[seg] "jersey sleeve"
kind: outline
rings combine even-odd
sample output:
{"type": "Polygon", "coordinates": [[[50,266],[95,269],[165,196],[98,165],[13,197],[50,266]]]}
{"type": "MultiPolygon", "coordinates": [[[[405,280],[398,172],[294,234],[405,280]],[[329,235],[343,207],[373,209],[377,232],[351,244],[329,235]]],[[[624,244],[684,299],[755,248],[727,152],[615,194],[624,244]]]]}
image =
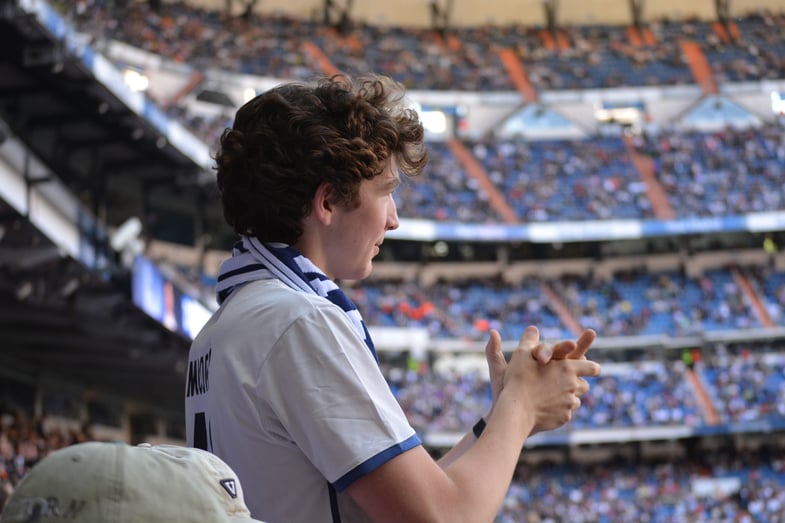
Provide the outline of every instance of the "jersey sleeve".
{"type": "Polygon", "coordinates": [[[369,349],[341,310],[331,306],[314,309],[300,316],[286,329],[263,366],[260,386],[290,438],[338,491],[342,491],[357,479],[377,468],[389,460],[421,443],[391,391],[369,349]]]}

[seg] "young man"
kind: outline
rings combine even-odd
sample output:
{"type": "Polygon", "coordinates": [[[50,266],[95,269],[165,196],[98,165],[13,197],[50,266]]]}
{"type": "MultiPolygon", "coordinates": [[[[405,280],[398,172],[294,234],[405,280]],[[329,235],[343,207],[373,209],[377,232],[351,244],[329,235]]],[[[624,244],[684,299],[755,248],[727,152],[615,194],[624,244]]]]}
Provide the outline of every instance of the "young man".
{"type": "Polygon", "coordinates": [[[226,219],[242,238],[220,270],[217,289],[221,307],[194,340],[189,357],[186,403],[188,444],[212,451],[233,466],[248,491],[248,504],[253,515],[273,523],[438,522],[492,522],[504,498],[525,439],[534,432],[556,428],[567,422],[589,385],[582,377],[598,375],[599,366],[583,357],[595,335],[589,330],[577,341],[550,346],[539,343],[537,328],[528,328],[508,364],[502,354],[500,336],[494,331],[486,349],[494,398],[490,414],[437,463],[424,449],[378,369],[373,343],[359,313],[334,282],[341,279],[359,280],[368,276],[386,232],[399,226],[393,194],[402,175],[419,175],[427,161],[419,115],[405,106],[403,88],[383,76],[367,76],[353,80],[339,76],[311,86],[292,82],[263,93],[238,110],[233,128],[225,132],[215,161],[226,219]]]}

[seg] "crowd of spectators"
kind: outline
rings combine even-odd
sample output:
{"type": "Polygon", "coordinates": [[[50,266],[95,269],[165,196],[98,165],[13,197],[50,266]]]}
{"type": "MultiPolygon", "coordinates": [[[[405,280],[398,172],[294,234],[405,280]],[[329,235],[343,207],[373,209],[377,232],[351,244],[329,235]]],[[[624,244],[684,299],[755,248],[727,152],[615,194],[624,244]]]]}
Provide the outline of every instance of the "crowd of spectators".
{"type": "MultiPolygon", "coordinates": [[[[530,80],[539,89],[681,84],[692,82],[677,42],[692,38],[704,47],[719,78],[731,81],[756,79],[750,68],[760,71],[758,79],[785,77],[785,15],[762,11],[736,18],[725,32],[718,32],[716,23],[694,20],[650,22],[639,29],[653,35],[655,45],[639,46],[630,40],[628,29],[620,26],[574,26],[558,28],[556,47],[544,44],[542,27],[486,26],[451,29],[452,39],[425,28],[374,27],[355,23],[341,33],[315,16],[310,20],[268,15],[230,16],[182,2],[165,3],[155,11],[148,2],[120,3],[101,0],[81,0],[74,3],[58,3],[63,13],[100,42],[115,39],[200,70],[215,69],[275,77],[307,79],[321,72],[318,58],[307,52],[304,42],[316,44],[340,70],[388,72],[411,88],[430,90],[452,89],[486,91],[514,89],[498,55],[500,49],[513,49],[526,65],[530,80]],[[727,73],[738,60],[748,67],[743,75],[727,73]]],[[[522,222],[609,219],[649,219],[656,214],[646,186],[619,137],[537,141],[489,138],[467,144],[484,167],[489,178],[522,222]]],[[[781,188],[785,183],[785,134],[782,122],[768,122],[757,128],[701,132],[667,128],[638,140],[638,152],[654,159],[657,178],[678,218],[734,215],[785,208],[781,188]]],[[[433,159],[423,179],[403,186],[398,197],[402,217],[477,223],[499,223],[500,217],[482,186],[466,172],[444,143],[430,143],[433,159]]],[[[171,106],[168,111],[212,147],[232,116],[205,117],[171,106]]]]}
{"type": "Polygon", "coordinates": [[[648,218],[653,214],[652,205],[645,193],[647,189],[626,151],[624,142],[619,138],[594,137],[586,139],[529,141],[522,139],[487,139],[470,144],[474,155],[483,165],[490,179],[506,197],[522,222],[537,222],[561,220],[648,218]]]}
{"type": "MultiPolygon", "coordinates": [[[[655,208],[649,196],[650,188],[634,164],[622,138],[597,136],[582,139],[536,140],[491,138],[468,143],[475,157],[483,166],[491,182],[499,189],[522,222],[567,221],[616,219],[652,219],[655,215],[655,208]]],[[[785,209],[785,198],[781,189],[785,184],[785,121],[775,120],[755,128],[739,129],[729,128],[713,132],[685,131],[670,127],[655,135],[643,135],[637,142],[637,152],[654,160],[655,176],[677,218],[718,217],[785,209]]],[[[398,196],[403,205],[400,215],[441,221],[462,218],[481,223],[500,219],[487,209],[488,196],[473,184],[446,147],[432,144],[435,160],[422,177],[429,183],[411,184],[419,192],[409,191],[398,196]],[[459,202],[472,211],[464,217],[443,210],[459,202]],[[410,199],[418,203],[407,204],[410,199]]]]}
{"type": "MultiPolygon", "coordinates": [[[[443,281],[424,287],[412,282],[369,280],[358,286],[348,286],[347,293],[363,312],[370,325],[400,327],[423,327],[436,339],[448,338],[470,340],[485,339],[490,328],[499,329],[505,339],[516,339],[522,334],[522,325],[538,324],[547,338],[571,336],[569,325],[574,324],[593,329],[607,337],[661,334],[677,337],[702,334],[706,332],[764,327],[769,321],[761,318],[762,311],[753,306],[755,299],[760,300],[772,323],[781,321],[781,298],[785,284],[769,288],[750,271],[750,277],[758,294],[752,299],[734,277],[730,268],[706,270],[699,276],[689,276],[680,271],[624,270],[608,281],[589,275],[567,274],[557,277],[542,278],[531,276],[518,283],[503,282],[495,278],[475,278],[468,281],[443,281]],[[542,291],[544,286],[552,289],[555,297],[542,291]],[[568,319],[558,312],[564,306],[568,319]]],[[[785,276],[771,269],[763,272],[782,280],[785,276]]]]}
{"type": "Polygon", "coordinates": [[[369,325],[400,327],[422,327],[427,329],[431,337],[476,340],[485,338],[491,328],[499,330],[505,338],[518,339],[526,325],[534,324],[539,326],[544,337],[560,337],[568,332],[541,291],[541,282],[535,278],[527,278],[518,285],[512,285],[496,279],[442,282],[424,288],[414,282],[391,282],[369,281],[346,290],[349,296],[363,313],[369,325]]]}
{"type": "MultiPolygon", "coordinates": [[[[521,223],[531,222],[630,219],[647,220],[655,217],[656,209],[649,195],[650,187],[635,166],[622,138],[595,136],[581,139],[535,140],[490,137],[465,142],[484,169],[488,179],[504,198],[521,223]]],[[[641,134],[636,140],[636,153],[653,160],[655,179],[664,192],[676,218],[721,217],[785,209],[785,197],[780,189],[785,185],[785,120],[778,119],[753,128],[742,129],[730,128],[711,132],[691,131],[668,127],[655,134],[641,134]]],[[[428,145],[431,159],[423,175],[402,185],[396,194],[400,217],[467,223],[502,223],[501,211],[492,205],[490,197],[479,181],[470,175],[444,142],[431,141],[428,145]]],[[[210,145],[214,145],[221,133],[231,122],[229,115],[213,119],[191,115],[175,108],[171,112],[210,145]]]]}
{"type": "MultiPolygon", "coordinates": [[[[627,28],[620,26],[597,25],[559,27],[556,32],[557,42],[555,46],[543,45],[543,37],[549,37],[540,30],[535,34],[540,37],[525,39],[515,38],[508,43],[526,68],[530,82],[537,90],[581,89],[670,85],[682,85],[695,83],[690,68],[679,44],[680,39],[657,39],[655,45],[642,45],[630,40],[627,28]]],[[[658,27],[665,26],[681,27],[681,23],[657,22],[648,25],[653,34],[659,33],[658,27]]]]}
{"type": "Polygon", "coordinates": [[[618,363],[605,369],[602,377],[592,380],[592,388],[582,399],[582,404],[587,407],[577,412],[570,426],[576,429],[610,427],[635,427],[644,428],[653,426],[674,425],[698,426],[705,423],[693,390],[686,376],[684,363],[680,361],[665,362],[649,361],[618,363]]]}
{"type": "Polygon", "coordinates": [[[54,451],[78,443],[95,440],[87,428],[69,429],[61,427],[53,428],[46,423],[46,417],[36,417],[23,409],[15,408],[0,408],[0,513],[5,502],[15,486],[35,464],[54,451]]]}
{"type": "MultiPolygon", "coordinates": [[[[621,219],[653,220],[656,210],[650,196],[650,187],[637,169],[621,138],[596,136],[581,139],[535,140],[490,137],[465,143],[483,168],[494,188],[498,190],[521,223],[621,219]]],[[[712,132],[686,131],[670,127],[657,134],[641,134],[636,140],[637,153],[653,160],[656,181],[663,189],[676,218],[722,217],[785,209],[785,198],[780,188],[785,186],[785,120],[774,120],[757,128],[739,129],[729,128],[712,132]]],[[[396,194],[399,216],[446,222],[493,224],[503,222],[500,210],[492,204],[490,196],[479,181],[469,174],[445,142],[430,141],[428,145],[431,159],[422,176],[402,184],[396,194]]],[[[169,112],[212,147],[224,129],[232,124],[230,115],[213,118],[190,114],[174,106],[169,112]]]]}
{"type": "Polygon", "coordinates": [[[785,135],[782,122],[774,121],[763,125],[759,128],[741,129],[727,129],[709,133],[693,131],[689,132],[668,129],[656,136],[643,141],[645,151],[654,159],[657,176],[678,216],[685,217],[725,216],[781,209],[785,208],[785,199],[781,190],[785,183],[785,135]]]}
{"type": "Polygon", "coordinates": [[[744,17],[736,17],[723,23],[686,23],[663,26],[657,41],[676,40],[683,38],[701,42],[701,47],[710,65],[714,79],[717,83],[758,81],[769,79],[781,79],[785,74],[785,31],[782,24],[785,14],[762,11],[755,11],[744,17]]]}
{"type": "MultiPolygon", "coordinates": [[[[553,339],[573,336],[572,325],[593,329],[606,337],[661,335],[677,338],[738,329],[755,329],[782,324],[785,299],[785,273],[770,267],[750,265],[743,267],[705,269],[701,275],[688,275],[680,270],[651,271],[637,268],[616,271],[609,280],[590,274],[567,273],[557,276],[542,277],[531,275],[516,282],[505,281],[500,276],[442,280],[424,286],[421,282],[373,277],[357,285],[353,282],[344,282],[344,290],[361,311],[367,323],[376,327],[421,328],[434,340],[482,341],[491,329],[499,330],[504,339],[518,339],[526,325],[538,325],[544,338],[553,339]],[[745,279],[749,288],[739,282],[734,273],[745,279]]],[[[215,277],[184,267],[180,270],[185,278],[194,278],[206,301],[214,300],[215,277]]]]}
{"type": "MultiPolygon", "coordinates": [[[[540,140],[490,138],[466,143],[483,167],[488,177],[523,223],[539,222],[620,219],[652,219],[655,215],[654,205],[649,196],[650,187],[635,166],[622,138],[598,136],[580,139],[540,140]]],[[[637,152],[653,161],[656,180],[664,191],[676,218],[739,216],[749,213],[785,209],[785,199],[781,189],[785,184],[785,121],[775,120],[755,128],[739,129],[729,128],[712,132],[686,131],[670,127],[655,135],[642,135],[637,141],[637,152]]],[[[444,143],[431,142],[432,161],[421,179],[405,185],[398,193],[399,213],[402,217],[478,223],[501,223],[499,211],[491,206],[488,195],[466,171],[444,143]]]]}
{"type": "MultiPolygon", "coordinates": [[[[719,342],[692,354],[690,362],[678,357],[648,354],[641,351],[623,361],[602,361],[610,356],[603,350],[595,355],[603,364],[603,376],[590,379],[591,389],[582,399],[583,408],[578,411],[569,426],[570,430],[675,426],[698,427],[730,423],[724,430],[729,431],[732,424],[781,423],[785,418],[785,347],[774,343],[736,345],[729,347],[719,342]],[[700,403],[701,390],[705,390],[710,401],[707,405],[700,403]],[[688,377],[693,372],[698,384],[688,377]]],[[[431,360],[410,360],[407,364],[383,362],[383,370],[392,389],[413,425],[426,433],[463,433],[489,409],[491,400],[486,368],[483,360],[471,355],[431,355],[431,360]]]]}
{"type": "Polygon", "coordinates": [[[745,345],[719,345],[696,364],[696,368],[701,374],[708,387],[715,406],[721,419],[729,423],[752,423],[773,418],[785,419],[785,353],[756,351],[745,345]]]}
{"type": "Polygon", "coordinates": [[[54,1],[64,16],[76,24],[77,29],[89,34],[98,48],[109,40],[116,40],[181,64],[185,64],[197,70],[211,69],[292,79],[310,78],[319,70],[318,66],[303,50],[301,44],[319,30],[322,25],[288,17],[225,17],[218,10],[204,8],[182,1],[161,3],[161,8],[156,10],[147,2],[116,2],[109,0],[79,0],[75,2],[54,1]]]}
{"type": "Polygon", "coordinates": [[[774,523],[785,521],[785,457],[781,448],[764,447],[755,451],[741,451],[724,450],[665,460],[635,460],[579,466],[559,464],[544,464],[534,467],[520,466],[496,523],[538,522],[605,523],[774,523]],[[724,492],[717,486],[707,491],[696,487],[699,482],[708,479],[732,480],[740,487],[724,492]]]}
{"type": "Polygon", "coordinates": [[[399,215],[405,217],[429,219],[439,221],[452,221],[464,223],[499,223],[502,219],[497,210],[491,205],[489,196],[476,179],[469,176],[461,163],[443,142],[429,142],[430,160],[423,175],[417,178],[404,180],[396,192],[396,200],[399,215]]]}
{"type": "Polygon", "coordinates": [[[252,13],[242,16],[229,16],[182,2],[161,3],[154,10],[149,2],[111,2],[104,0],[80,0],[76,2],[56,2],[66,16],[97,38],[117,40],[200,69],[216,69],[281,78],[307,78],[326,72],[318,57],[308,52],[306,44],[314,44],[340,71],[383,71],[413,89],[487,91],[516,89],[498,54],[503,49],[512,50],[526,68],[531,85],[541,90],[687,84],[695,82],[679,42],[686,40],[696,41],[706,52],[720,80],[755,80],[785,77],[785,34],[782,14],[763,11],[734,19],[734,39],[721,38],[711,21],[686,20],[682,21],[655,20],[640,27],[651,39],[632,40],[626,27],[597,25],[559,27],[553,30],[516,25],[449,28],[446,34],[429,28],[381,27],[351,22],[339,28],[326,23],[316,8],[309,20],[252,13]]]}
{"type": "MultiPolygon", "coordinates": [[[[554,287],[578,320],[580,324],[611,336],[664,333],[674,336],[693,335],[715,330],[727,330],[760,327],[762,323],[756,311],[729,269],[711,269],[698,276],[688,276],[678,271],[647,272],[641,271],[628,271],[621,273],[611,281],[602,281],[595,278],[564,277],[554,282],[554,287]]],[[[771,298],[763,294],[763,299],[771,298]]]]}
{"type": "MultiPolygon", "coordinates": [[[[740,36],[724,41],[710,23],[658,21],[647,25],[657,44],[643,47],[630,42],[624,28],[600,26],[560,28],[565,46],[548,46],[541,28],[486,26],[451,30],[452,39],[426,29],[380,28],[356,24],[343,34],[321,23],[276,16],[228,17],[181,2],[165,3],[155,12],[148,2],[130,2],[121,13],[112,9],[121,3],[99,0],[54,3],[97,40],[116,39],[193,67],[286,78],[310,78],[324,69],[303,43],[314,43],[342,71],[384,71],[414,89],[499,91],[515,89],[497,53],[511,48],[525,65],[531,85],[540,90],[695,83],[678,42],[688,37],[702,45],[718,81],[748,81],[785,77],[785,20],[781,14],[759,13],[736,20],[740,36]]],[[[578,323],[610,337],[657,332],[678,335],[760,326],[760,320],[727,270],[716,270],[695,278],[676,272],[624,274],[610,282],[572,275],[545,281],[529,277],[516,285],[494,281],[438,283],[425,289],[414,283],[373,282],[349,291],[371,326],[424,326],[434,338],[486,339],[489,328],[499,328],[506,339],[518,338],[522,325],[538,324],[546,338],[573,337],[541,289],[549,284],[578,323]]],[[[785,458],[779,450],[753,454],[721,453],[709,460],[695,459],[659,463],[547,464],[520,468],[496,522],[768,522],[785,521],[785,458]],[[694,479],[738,477],[742,489],[725,496],[694,492],[694,479]]],[[[693,370],[705,386],[722,423],[752,423],[785,415],[785,354],[782,347],[715,345],[696,361],[651,359],[606,365],[603,377],[595,378],[571,429],[676,425],[698,426],[707,422],[686,376],[693,370]]],[[[653,217],[646,190],[619,139],[538,141],[486,139],[468,145],[522,220],[533,221],[653,217]]],[[[669,130],[646,140],[638,151],[655,159],[656,173],[679,217],[716,216],[785,208],[785,140],[781,122],[754,129],[704,133],[669,130]]],[[[432,361],[408,365],[383,365],[384,373],[414,427],[427,432],[465,432],[490,405],[489,389],[485,370],[439,371],[432,361]]],[[[442,144],[433,144],[427,185],[413,181],[400,188],[400,215],[446,221],[492,223],[500,221],[486,194],[442,144]]],[[[43,420],[19,413],[2,413],[0,423],[0,505],[29,468],[53,450],[92,438],[88,430],[49,430],[43,420]]],[[[751,272],[753,286],[771,314],[776,316],[785,300],[785,275],[760,269],[751,272]]],[[[213,143],[227,119],[219,124],[180,113],[207,143],[213,143]]]]}
{"type": "MultiPolygon", "coordinates": [[[[781,448],[764,448],[758,452],[739,453],[724,449],[656,462],[630,458],[591,463],[570,460],[520,465],[496,523],[529,521],[614,522],[776,522],[785,517],[785,457],[781,448]],[[730,492],[721,492],[720,483],[708,490],[697,488],[696,481],[709,480],[737,480],[730,492]]],[[[744,423],[749,427],[771,418],[785,419],[785,353],[782,346],[774,343],[728,345],[716,344],[701,350],[701,358],[691,358],[689,365],[677,358],[658,359],[652,351],[640,352],[639,358],[605,363],[603,377],[592,379],[592,388],[568,428],[572,430],[620,427],[644,429],[672,425],[698,426],[707,422],[685,377],[691,367],[704,381],[724,423],[744,423]]],[[[418,431],[463,433],[488,409],[490,398],[486,372],[479,364],[461,365],[459,356],[440,355],[456,361],[441,366],[439,357],[424,361],[389,359],[382,353],[382,367],[397,398],[418,431]]],[[[23,411],[5,409],[0,418],[0,506],[28,470],[49,453],[69,445],[93,439],[89,428],[68,429],[23,411]]],[[[523,449],[528,456],[537,449],[523,449]]]]}
{"type": "MultiPolygon", "coordinates": [[[[785,520],[785,454],[782,446],[765,444],[756,450],[738,450],[727,448],[666,458],[621,457],[600,462],[564,459],[521,462],[495,523],[539,522],[606,523],[646,522],[691,523],[772,523],[785,520]],[[718,483],[708,489],[699,487],[696,482],[713,480],[718,483]],[[729,481],[732,488],[722,489],[729,481]]],[[[50,453],[73,444],[94,440],[88,430],[65,430],[23,410],[5,409],[0,412],[0,514],[6,499],[29,470],[50,453]]],[[[476,378],[463,375],[456,384],[451,398],[442,398],[445,403],[470,401],[480,387],[472,383],[476,378]]],[[[527,457],[536,456],[537,449],[523,449],[527,457]]],[[[421,409],[435,411],[432,406],[421,409]]],[[[427,394],[426,386],[420,389],[427,394]]]]}

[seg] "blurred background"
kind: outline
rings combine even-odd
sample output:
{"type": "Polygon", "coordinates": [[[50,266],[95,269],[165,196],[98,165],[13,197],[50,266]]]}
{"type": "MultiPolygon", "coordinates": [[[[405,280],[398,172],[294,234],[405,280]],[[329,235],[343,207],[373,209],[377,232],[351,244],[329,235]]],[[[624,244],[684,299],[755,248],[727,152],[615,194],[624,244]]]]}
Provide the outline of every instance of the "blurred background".
{"type": "Polygon", "coordinates": [[[222,217],[211,159],[218,137],[243,102],[283,81],[366,71],[386,73],[404,84],[424,123],[432,159],[423,177],[405,181],[396,195],[402,227],[388,234],[369,280],[340,282],[369,323],[388,382],[431,453],[436,456],[456,442],[490,406],[483,349],[490,328],[500,329],[509,351],[527,325],[536,324],[546,340],[574,338],[586,327],[599,332],[591,357],[604,365],[574,419],[564,428],[530,438],[497,522],[785,522],[785,175],[785,6],[782,1],[508,0],[402,0],[394,2],[339,0],[0,0],[0,505],[31,466],[52,450],[87,439],[184,443],[183,401],[189,343],[216,307],[213,291],[217,269],[236,239],[222,217]]]}

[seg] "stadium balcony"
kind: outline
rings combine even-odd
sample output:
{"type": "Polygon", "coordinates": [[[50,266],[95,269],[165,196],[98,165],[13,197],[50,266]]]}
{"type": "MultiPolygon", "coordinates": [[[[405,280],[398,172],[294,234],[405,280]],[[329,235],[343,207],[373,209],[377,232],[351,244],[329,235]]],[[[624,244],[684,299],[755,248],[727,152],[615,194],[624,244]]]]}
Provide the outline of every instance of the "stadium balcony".
{"type": "MultiPolygon", "coordinates": [[[[255,30],[234,19],[230,26],[251,54],[242,56],[215,14],[181,6],[167,18],[136,14],[126,41],[141,37],[140,51],[105,39],[110,33],[88,36],[71,28],[70,3],[59,3],[63,17],[45,1],[0,2],[4,59],[0,69],[0,116],[5,140],[0,146],[0,288],[3,340],[0,487],[19,479],[44,452],[84,439],[166,440],[179,438],[184,356],[190,339],[214,305],[208,289],[232,239],[223,226],[209,169],[210,144],[231,117],[231,106],[193,114],[198,88],[217,87],[236,105],[245,89],[261,90],[283,78],[307,78],[326,69],[317,51],[348,51],[334,66],[349,70],[385,63],[413,88],[422,108],[438,106],[452,122],[454,134],[435,140],[430,186],[405,185],[401,193],[403,226],[386,241],[372,277],[361,286],[342,281],[370,322],[391,387],[432,452],[439,453],[487,411],[489,399],[482,349],[488,328],[505,328],[506,349],[528,321],[540,325],[548,340],[574,336],[576,329],[592,325],[601,335],[592,351],[605,366],[582,410],[567,428],[531,438],[497,522],[508,523],[534,518],[570,521],[776,521],[785,506],[783,331],[785,258],[776,246],[766,252],[761,242],[782,243],[782,126],[771,116],[769,90],[784,93],[782,70],[770,66],[782,52],[777,34],[766,34],[771,19],[750,17],[737,23],[746,43],[724,43],[733,53],[714,49],[714,24],[652,24],[639,38],[658,44],[637,47],[615,28],[578,28],[556,39],[564,49],[547,49],[543,33],[522,28],[468,29],[455,39],[363,28],[357,41],[319,27],[282,18],[255,30]],[[709,99],[683,60],[680,39],[701,42],[722,97],[709,99]],[[130,92],[120,74],[117,50],[158,66],[147,71],[161,91],[130,92]],[[600,122],[593,109],[599,98],[604,109],[636,108],[646,136],[600,122]],[[112,239],[134,215],[142,220],[143,257],[113,247],[112,239]],[[729,100],[756,110],[744,112],[745,131],[729,126],[713,109],[729,100]],[[518,125],[539,122],[538,132],[487,137],[515,112],[518,125]],[[510,55],[522,64],[537,90],[521,92],[508,73],[510,55]],[[550,200],[535,210],[524,189],[535,182],[550,200]],[[420,67],[390,62],[397,54],[426,56],[420,67]],[[432,92],[418,89],[455,87],[456,79],[475,93],[432,92]],[[561,60],[584,66],[578,74],[552,64],[561,60]],[[600,43],[599,63],[581,49],[600,43]],[[740,56],[755,57],[753,67],[739,70],[740,56]],[[157,22],[164,37],[157,44],[150,29],[157,22]],[[235,72],[215,71],[227,63],[240,64],[235,72]],[[174,105],[153,103],[153,94],[174,105]],[[489,177],[475,178],[479,165],[489,177]]],[[[94,27],[104,32],[114,22],[100,17],[94,27]]],[[[106,16],[99,8],[84,17],[106,16]]]]}
{"type": "MultiPolygon", "coordinates": [[[[617,137],[592,136],[576,140],[464,140],[463,146],[434,140],[433,184],[407,187],[401,214],[413,219],[392,236],[393,248],[384,255],[396,259],[395,240],[455,243],[478,237],[487,243],[531,241],[547,243],[599,241],[679,235],[761,230],[750,213],[778,208],[771,188],[777,185],[778,123],[765,123],[760,130],[747,130],[744,140],[731,133],[674,133],[672,139],[635,140],[632,145],[617,137]],[[718,222],[681,222],[679,218],[720,211],[713,208],[695,210],[675,198],[689,197],[692,180],[676,168],[663,175],[664,165],[684,165],[679,158],[691,153],[696,165],[711,169],[711,150],[723,143],[724,153],[737,160],[738,169],[750,164],[764,174],[763,178],[749,176],[736,189],[747,198],[747,205],[736,202],[735,210],[742,214],[724,217],[718,222]],[[654,176],[664,182],[665,200],[652,200],[653,190],[640,170],[640,155],[649,156],[654,176]],[[524,207],[526,183],[536,182],[542,193],[535,196],[545,201],[532,211],[524,207]],[[558,201],[585,202],[561,210],[558,201]],[[477,165],[487,173],[488,179],[476,178],[477,165]],[[676,215],[668,219],[668,196],[676,215]],[[747,155],[755,158],[755,164],[743,163],[747,155]],[[635,219],[628,233],[625,218],[635,219]],[[467,163],[466,151],[476,161],[467,163]],[[431,224],[416,221],[426,217],[431,224]]],[[[482,282],[465,287],[440,288],[432,283],[454,272],[454,266],[432,263],[408,278],[432,281],[419,304],[402,300],[387,312],[373,303],[373,282],[366,292],[364,304],[377,327],[399,326],[403,317],[410,322],[430,303],[429,312],[418,319],[437,347],[445,336],[471,347],[491,326],[538,323],[551,338],[573,335],[577,325],[592,325],[614,337],[637,337],[633,344],[646,345],[652,337],[665,340],[686,338],[741,328],[764,332],[779,318],[765,320],[777,297],[738,283],[740,273],[716,266],[695,269],[698,257],[688,259],[686,276],[677,272],[655,272],[644,278],[625,278],[624,288],[612,282],[618,272],[587,260],[588,267],[607,272],[608,281],[587,279],[590,270],[576,276],[555,263],[551,278],[533,271],[534,279],[524,280],[526,270],[509,251],[506,261],[490,262],[502,285],[486,288],[482,282]],[[669,296],[674,280],[680,294],[669,296]],[[462,319],[466,326],[456,330],[456,318],[462,319]],[[458,311],[455,296],[464,298],[458,311]],[[599,314],[605,305],[612,315],[599,314]]],[[[172,175],[154,174],[145,169],[129,177],[144,179],[140,187],[119,185],[111,189],[117,202],[129,203],[119,195],[140,194],[146,231],[151,245],[162,245],[170,237],[186,244],[201,242],[195,231],[214,232],[217,211],[206,221],[202,215],[177,220],[188,201],[200,203],[209,198],[209,178],[203,174],[209,159],[208,147],[191,140],[184,128],[166,118],[147,97],[127,92],[88,42],[106,46],[102,33],[89,37],[72,31],[42,2],[27,16],[44,20],[44,29],[63,36],[68,53],[49,50],[50,57],[74,55],[78,59],[56,60],[47,74],[73,74],[85,67],[119,97],[108,99],[105,112],[115,121],[121,120],[112,113],[124,104],[138,109],[127,114],[137,119],[124,146],[135,141],[144,155],[150,155],[150,141],[171,159],[185,162],[166,169],[182,173],[171,187],[172,175]],[[184,186],[192,193],[176,197],[177,207],[161,204],[184,186]],[[150,198],[150,187],[166,186],[161,194],[150,198]]],[[[191,19],[195,14],[180,5],[168,18],[165,36],[173,46],[185,30],[190,36],[219,31],[223,22],[212,13],[202,18],[200,24],[172,25],[172,19],[191,19]]],[[[86,201],[101,211],[115,228],[138,208],[119,208],[104,201],[86,201]]],[[[66,163],[59,173],[73,190],[80,190],[93,175],[66,163]]],[[[572,33],[573,43],[598,37],[612,48],[622,36],[612,29],[590,34],[572,33]]],[[[729,195],[708,183],[699,186],[717,197],[701,201],[716,202],[729,195]]],[[[52,60],[23,64],[42,75],[52,60]]],[[[211,276],[201,268],[191,275],[201,287],[211,276]]],[[[138,24],[156,23],[156,16],[137,12],[138,24]]],[[[27,135],[48,162],[55,156],[27,135]]],[[[779,229],[779,215],[775,215],[763,231],[779,229]]],[[[196,328],[180,317],[186,338],[196,328]]],[[[411,47],[418,44],[411,34],[399,35],[411,47]]],[[[777,257],[768,256],[759,263],[773,263],[781,271],[777,257]]],[[[166,247],[157,253],[151,247],[149,256],[164,259],[166,247]]],[[[28,132],[8,113],[15,131],[28,132]]],[[[206,253],[203,247],[191,256],[203,261],[206,253]]],[[[357,43],[343,41],[342,45],[357,52],[357,43]]],[[[318,38],[343,38],[325,31],[318,38]]],[[[73,147],[68,141],[56,142],[57,147],[73,147]]],[[[228,61],[238,57],[216,52],[228,61]]],[[[180,59],[191,49],[179,49],[180,59]]],[[[379,272],[390,270],[381,261],[379,272]]],[[[275,22],[287,25],[291,20],[279,19],[275,22]]],[[[127,37],[145,37],[143,31],[127,37]]],[[[103,11],[88,15],[106,17],[103,11]]],[[[515,338],[515,329],[504,334],[515,338]]],[[[126,166],[137,163],[130,156],[126,166]]],[[[62,105],[75,105],[68,98],[62,105]]]]}

